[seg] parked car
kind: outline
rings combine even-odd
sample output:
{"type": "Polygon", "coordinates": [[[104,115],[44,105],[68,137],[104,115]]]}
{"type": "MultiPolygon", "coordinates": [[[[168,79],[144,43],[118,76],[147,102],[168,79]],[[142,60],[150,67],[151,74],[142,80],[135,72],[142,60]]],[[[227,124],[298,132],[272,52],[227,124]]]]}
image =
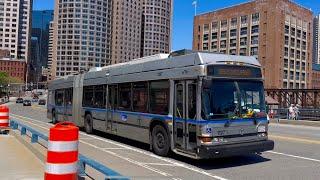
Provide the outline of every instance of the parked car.
{"type": "Polygon", "coordinates": [[[23,102],[23,106],[31,106],[32,105],[30,100],[24,100],[23,102]]]}
{"type": "Polygon", "coordinates": [[[46,105],[46,100],[45,99],[41,99],[38,101],[38,105],[46,105]]]}
{"type": "Polygon", "coordinates": [[[23,98],[17,98],[16,103],[23,103],[24,102],[23,98]]]}
{"type": "Polygon", "coordinates": [[[38,102],[39,98],[37,97],[33,97],[32,102],[38,102]]]}

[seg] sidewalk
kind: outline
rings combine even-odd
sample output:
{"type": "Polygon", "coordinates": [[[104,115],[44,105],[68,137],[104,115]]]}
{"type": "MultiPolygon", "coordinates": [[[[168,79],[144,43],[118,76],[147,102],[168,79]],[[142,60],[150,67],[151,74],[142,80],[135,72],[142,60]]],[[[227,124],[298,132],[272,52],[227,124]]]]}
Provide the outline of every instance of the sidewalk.
{"type": "Polygon", "coordinates": [[[43,179],[44,171],[44,166],[42,162],[27,148],[17,140],[14,136],[10,135],[0,135],[0,172],[1,176],[0,179],[10,180],[31,179],[43,179]]]}
{"type": "Polygon", "coordinates": [[[278,122],[278,119],[270,119],[270,123],[277,124],[285,124],[298,125],[311,126],[316,127],[320,127],[320,121],[315,121],[299,120],[294,120],[280,119],[278,122]]]}

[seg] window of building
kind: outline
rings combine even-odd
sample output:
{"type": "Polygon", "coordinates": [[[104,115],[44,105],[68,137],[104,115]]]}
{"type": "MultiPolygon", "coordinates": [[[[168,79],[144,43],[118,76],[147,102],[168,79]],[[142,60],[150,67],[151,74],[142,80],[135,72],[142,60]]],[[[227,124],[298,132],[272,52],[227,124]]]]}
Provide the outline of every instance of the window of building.
{"type": "Polygon", "coordinates": [[[294,72],[292,71],[290,71],[290,80],[294,80],[294,72]]]}
{"type": "Polygon", "coordinates": [[[252,36],[251,39],[251,44],[254,45],[258,45],[259,43],[259,37],[257,36],[252,36]]]}
{"type": "Polygon", "coordinates": [[[242,16],[241,17],[241,23],[243,24],[247,24],[248,22],[248,16],[246,15],[242,16]]]}
{"type": "Polygon", "coordinates": [[[240,36],[241,35],[247,35],[248,31],[248,28],[246,27],[245,27],[241,28],[240,36]]]}
{"type": "Polygon", "coordinates": [[[237,18],[235,17],[231,19],[231,26],[236,26],[237,24],[237,18]]]}
{"type": "Polygon", "coordinates": [[[251,56],[257,56],[258,54],[258,47],[255,47],[251,48],[251,49],[250,53],[251,51],[251,56]]]}
{"type": "Polygon", "coordinates": [[[237,45],[237,39],[230,39],[230,47],[236,47],[237,45]]]}
{"type": "Polygon", "coordinates": [[[169,81],[156,81],[150,83],[150,113],[159,114],[165,115],[168,114],[169,108],[170,91],[169,87],[170,87],[169,81]]]}
{"type": "Polygon", "coordinates": [[[296,32],[296,29],[293,27],[291,27],[291,35],[294,36],[295,36],[296,32]]]}
{"type": "Polygon", "coordinates": [[[227,44],[226,40],[222,40],[221,42],[220,40],[220,48],[226,48],[226,42],[227,44]]]}
{"type": "Polygon", "coordinates": [[[256,22],[259,21],[260,16],[259,13],[254,13],[256,14],[252,14],[252,22],[256,22]]]}
{"type": "Polygon", "coordinates": [[[203,41],[208,41],[209,39],[209,34],[204,34],[203,37],[203,41]]]}
{"type": "Polygon", "coordinates": [[[241,48],[240,51],[239,55],[240,54],[242,56],[246,56],[247,54],[247,49],[245,48],[241,48]]]}
{"type": "Polygon", "coordinates": [[[288,59],[284,59],[284,67],[287,68],[288,68],[288,63],[289,65],[288,59]]]}
{"type": "Polygon", "coordinates": [[[288,79],[288,71],[286,70],[284,70],[284,77],[282,78],[287,79],[288,79]]]}
{"type": "Polygon", "coordinates": [[[285,36],[285,45],[289,45],[289,37],[287,36],[285,36]]]}
{"type": "Polygon", "coordinates": [[[231,37],[236,36],[237,36],[237,29],[233,29],[231,30],[230,31],[230,35],[231,37]]]}
{"type": "Polygon", "coordinates": [[[247,44],[247,37],[242,37],[244,38],[240,38],[240,46],[246,46],[247,44]]]}
{"type": "Polygon", "coordinates": [[[237,53],[236,54],[236,49],[230,49],[229,52],[230,55],[236,55],[237,53]]]}
{"type": "Polygon", "coordinates": [[[226,38],[227,36],[227,31],[221,31],[221,38],[226,38]]]}
{"type": "Polygon", "coordinates": [[[256,26],[252,26],[251,34],[252,32],[252,34],[257,33],[259,33],[259,25],[254,25],[256,26]]]}
{"type": "Polygon", "coordinates": [[[212,40],[216,40],[218,37],[218,33],[216,32],[214,33],[212,33],[212,40]]]}
{"type": "Polygon", "coordinates": [[[222,22],[221,20],[221,28],[226,28],[228,24],[228,21],[227,20],[223,20],[222,22]]]}
{"type": "Polygon", "coordinates": [[[291,47],[295,47],[295,38],[291,38],[290,41],[291,42],[290,45],[291,47]]]}
{"type": "Polygon", "coordinates": [[[289,55],[289,50],[286,46],[284,49],[284,56],[288,57],[289,55]]]}
{"type": "Polygon", "coordinates": [[[212,22],[212,29],[218,29],[218,22],[212,22]]]}
{"type": "Polygon", "coordinates": [[[295,66],[294,60],[290,60],[290,69],[294,69],[294,64],[295,66]]]}
{"type": "Polygon", "coordinates": [[[290,58],[295,58],[295,50],[294,49],[290,49],[290,58]]]}
{"type": "Polygon", "coordinates": [[[209,24],[204,24],[204,32],[209,31],[209,24]]]}
{"type": "Polygon", "coordinates": [[[209,49],[209,44],[207,43],[203,43],[203,50],[206,51],[209,49]]]}
{"type": "Polygon", "coordinates": [[[211,49],[217,49],[218,42],[216,41],[215,41],[211,43],[211,49]]]}
{"type": "Polygon", "coordinates": [[[289,34],[289,26],[287,25],[285,25],[285,34],[289,34]]]}

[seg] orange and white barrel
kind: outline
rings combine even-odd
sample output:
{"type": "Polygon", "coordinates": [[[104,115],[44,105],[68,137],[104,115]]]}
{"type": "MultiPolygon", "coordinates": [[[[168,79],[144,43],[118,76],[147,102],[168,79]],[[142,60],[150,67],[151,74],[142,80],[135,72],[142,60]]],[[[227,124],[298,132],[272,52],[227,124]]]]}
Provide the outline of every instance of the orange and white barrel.
{"type": "Polygon", "coordinates": [[[7,106],[3,105],[1,105],[0,108],[0,128],[8,128],[9,126],[9,108],[7,106]]]}
{"type": "Polygon", "coordinates": [[[57,180],[55,179],[64,180],[76,180],[77,178],[78,149],[79,129],[72,123],[66,122],[61,123],[57,123],[54,127],[50,128],[47,156],[47,160],[45,168],[45,180],[57,180]]]}

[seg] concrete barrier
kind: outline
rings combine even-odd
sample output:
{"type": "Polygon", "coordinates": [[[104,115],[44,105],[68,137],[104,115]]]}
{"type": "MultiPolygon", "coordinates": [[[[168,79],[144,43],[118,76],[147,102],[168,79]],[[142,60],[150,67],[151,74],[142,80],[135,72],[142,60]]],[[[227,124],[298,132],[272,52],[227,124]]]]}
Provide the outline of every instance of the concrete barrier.
{"type": "Polygon", "coordinates": [[[311,126],[316,127],[320,127],[320,121],[315,121],[299,120],[295,120],[279,119],[270,119],[270,123],[279,124],[285,124],[298,125],[311,126]]]}

